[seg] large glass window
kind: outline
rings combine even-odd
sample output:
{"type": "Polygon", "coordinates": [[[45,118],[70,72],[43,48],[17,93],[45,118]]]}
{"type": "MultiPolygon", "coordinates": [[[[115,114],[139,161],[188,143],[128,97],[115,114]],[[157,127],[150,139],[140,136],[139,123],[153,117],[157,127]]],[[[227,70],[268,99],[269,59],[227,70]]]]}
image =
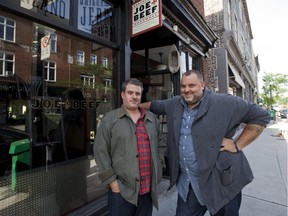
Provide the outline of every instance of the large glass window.
{"type": "Polygon", "coordinates": [[[0,39],[1,39],[14,42],[15,40],[15,34],[16,22],[14,20],[10,19],[0,16],[0,39]]]}
{"type": "MultiPolygon", "coordinates": [[[[0,13],[6,13],[7,17],[0,17],[1,50],[0,55],[0,189],[4,194],[1,201],[0,215],[64,215],[106,194],[106,187],[102,185],[97,177],[98,171],[93,156],[93,143],[97,130],[97,126],[101,121],[105,113],[113,108],[116,96],[115,67],[115,61],[116,51],[100,43],[92,38],[86,39],[87,33],[82,35],[70,34],[60,28],[51,28],[51,24],[37,23],[20,14],[3,11],[0,7],[0,13]],[[50,55],[41,60],[41,38],[49,34],[51,49],[50,55]],[[12,150],[15,141],[22,145],[20,151],[12,150]],[[19,30],[24,34],[19,37],[15,37],[15,33],[19,30]]],[[[46,1],[21,1],[21,6],[34,12],[46,13],[47,17],[57,21],[62,20],[66,25],[67,17],[68,0],[47,1],[47,11],[42,10],[40,5],[46,1]]],[[[77,3],[86,2],[79,10],[86,10],[82,15],[92,9],[109,7],[101,1],[77,1],[77,3]]],[[[112,19],[111,14],[106,14],[107,19],[112,19]]],[[[104,25],[104,21],[97,24],[104,25]]]]}

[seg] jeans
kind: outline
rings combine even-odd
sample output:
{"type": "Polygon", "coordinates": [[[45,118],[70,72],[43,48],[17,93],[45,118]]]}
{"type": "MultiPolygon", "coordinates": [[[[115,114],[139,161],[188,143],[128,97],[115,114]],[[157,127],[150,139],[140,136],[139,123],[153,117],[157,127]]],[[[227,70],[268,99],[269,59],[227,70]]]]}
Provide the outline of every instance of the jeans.
{"type": "MultiPolygon", "coordinates": [[[[190,185],[189,190],[189,191],[186,202],[185,202],[178,193],[177,207],[176,212],[176,216],[204,216],[207,210],[206,206],[204,206],[200,205],[190,185]]],[[[212,216],[239,216],[239,211],[241,203],[242,195],[241,191],[238,195],[231,200],[214,215],[212,216]]]]}
{"type": "Polygon", "coordinates": [[[143,195],[139,195],[138,198],[138,205],[136,206],[127,201],[122,197],[120,193],[115,193],[110,189],[109,188],[108,195],[108,201],[109,215],[112,216],[151,216],[153,208],[151,194],[149,193],[143,195]]]}

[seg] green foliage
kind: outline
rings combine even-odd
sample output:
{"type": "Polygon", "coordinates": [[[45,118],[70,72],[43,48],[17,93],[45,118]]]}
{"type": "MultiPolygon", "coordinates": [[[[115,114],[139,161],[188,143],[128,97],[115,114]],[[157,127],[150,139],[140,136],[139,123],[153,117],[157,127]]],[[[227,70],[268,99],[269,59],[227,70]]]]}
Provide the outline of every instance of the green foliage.
{"type": "MultiPolygon", "coordinates": [[[[78,69],[78,71],[84,74],[91,75],[95,75],[95,83],[93,84],[88,85],[83,82],[80,77],[76,79],[69,81],[64,80],[60,81],[57,81],[57,84],[61,86],[78,88],[85,89],[93,89],[102,90],[104,89],[103,80],[101,79],[106,78],[111,78],[112,76],[112,70],[100,64],[86,64],[82,66],[81,65],[77,65],[78,69]]],[[[105,87],[108,88],[111,90],[109,87],[105,87]]]]}
{"type": "MultiPolygon", "coordinates": [[[[263,94],[262,92],[261,96],[263,100],[263,105],[267,107],[269,107],[277,103],[282,104],[284,94],[287,93],[288,88],[287,84],[288,80],[288,75],[286,74],[279,74],[265,73],[263,79],[263,85],[262,90],[263,88],[263,94]]],[[[286,102],[287,104],[287,99],[286,102]]]]}
{"type": "Polygon", "coordinates": [[[79,66],[79,71],[83,73],[97,75],[101,75],[112,76],[112,70],[100,64],[86,64],[83,66],[79,66]]]}

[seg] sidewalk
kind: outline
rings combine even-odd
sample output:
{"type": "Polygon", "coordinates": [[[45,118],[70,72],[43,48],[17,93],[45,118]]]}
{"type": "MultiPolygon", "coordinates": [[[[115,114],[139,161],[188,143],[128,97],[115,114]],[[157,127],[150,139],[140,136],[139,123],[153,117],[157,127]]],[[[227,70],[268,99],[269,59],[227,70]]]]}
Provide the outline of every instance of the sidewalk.
{"type": "MultiPolygon", "coordinates": [[[[287,216],[287,167],[287,133],[283,136],[279,135],[279,131],[288,129],[288,121],[279,119],[277,123],[274,124],[271,122],[256,141],[243,150],[249,162],[254,174],[254,180],[243,189],[242,194],[242,202],[240,210],[240,216],[287,216]]],[[[166,190],[169,184],[169,180],[164,179],[159,186],[160,197],[159,198],[159,211],[154,209],[153,216],[174,216],[175,214],[177,198],[177,190],[174,188],[168,192],[166,190]]],[[[204,216],[209,216],[208,211],[204,216]]]]}
{"type": "Polygon", "coordinates": [[[279,131],[283,129],[286,124],[286,130],[288,127],[288,123],[281,120],[274,124],[270,123],[257,140],[245,149],[244,150],[246,156],[249,161],[254,174],[254,180],[243,189],[243,200],[240,212],[240,216],[250,216],[254,215],[269,216],[287,216],[287,136],[279,136],[279,131]]]}
{"type": "Polygon", "coordinates": [[[278,134],[279,135],[283,137],[288,141],[288,119],[281,119],[277,117],[276,121],[274,124],[273,122],[268,125],[269,128],[273,128],[276,129],[276,130],[278,134]]]}

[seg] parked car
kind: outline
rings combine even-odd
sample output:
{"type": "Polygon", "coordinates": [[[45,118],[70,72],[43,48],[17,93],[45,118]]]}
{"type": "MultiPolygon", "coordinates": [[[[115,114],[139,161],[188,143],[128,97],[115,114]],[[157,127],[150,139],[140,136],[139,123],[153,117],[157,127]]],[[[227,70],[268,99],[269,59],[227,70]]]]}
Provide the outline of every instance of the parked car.
{"type": "Polygon", "coordinates": [[[284,108],[286,109],[282,109],[279,111],[281,119],[282,118],[287,118],[287,114],[288,108],[284,108]]]}
{"type": "Polygon", "coordinates": [[[17,129],[9,128],[0,128],[0,176],[2,176],[8,173],[10,173],[12,161],[12,156],[9,154],[10,144],[15,141],[24,139],[29,138],[29,135],[23,131],[17,129]]]}

